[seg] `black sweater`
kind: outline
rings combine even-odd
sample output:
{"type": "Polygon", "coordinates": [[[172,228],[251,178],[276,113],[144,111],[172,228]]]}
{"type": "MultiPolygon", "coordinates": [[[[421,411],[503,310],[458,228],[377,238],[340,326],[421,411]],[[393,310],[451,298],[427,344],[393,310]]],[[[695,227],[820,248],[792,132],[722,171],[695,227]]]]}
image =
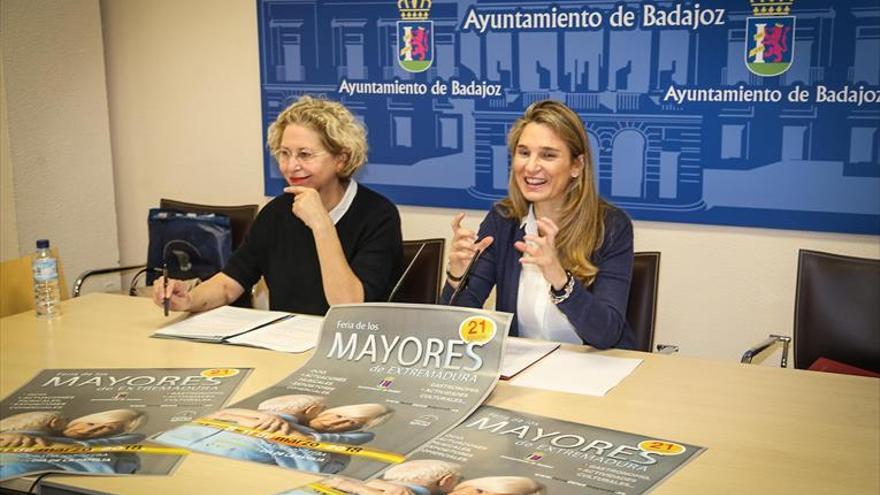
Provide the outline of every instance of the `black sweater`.
{"type": "MultiPolygon", "coordinates": [[[[323,315],[329,307],[325,296],[314,237],[309,227],[292,213],[293,194],[283,194],[270,201],[259,213],[244,242],[233,254],[223,271],[248,291],[263,275],[269,288],[270,308],[274,310],[323,315]]],[[[364,287],[365,301],[384,301],[399,276],[402,257],[402,240],[399,214],[396,207],[387,199],[358,183],[358,190],[349,208],[335,226],[347,262],[364,287]]]]}

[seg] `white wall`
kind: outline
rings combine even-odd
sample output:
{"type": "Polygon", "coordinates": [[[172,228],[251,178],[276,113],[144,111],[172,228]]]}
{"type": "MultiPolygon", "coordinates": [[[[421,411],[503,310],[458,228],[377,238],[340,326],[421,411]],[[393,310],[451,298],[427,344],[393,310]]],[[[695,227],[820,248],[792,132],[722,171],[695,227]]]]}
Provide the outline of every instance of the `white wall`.
{"type": "MultiPolygon", "coordinates": [[[[121,254],[124,262],[143,262],[147,246],[146,211],[164,197],[219,204],[264,203],[262,188],[258,48],[255,3],[251,0],[155,0],[148,2],[103,0],[102,7],[113,142],[121,254]]],[[[756,229],[636,222],[636,250],[662,251],[657,342],[680,344],[683,354],[736,360],[745,348],[771,333],[791,333],[797,248],[807,248],[880,258],[880,243],[876,237],[756,229]]],[[[404,238],[447,237],[453,210],[402,206],[404,238]]],[[[469,212],[467,222],[475,228],[484,212],[469,212]]]]}
{"type": "Polygon", "coordinates": [[[4,65],[0,58],[0,260],[7,260],[19,257],[17,227],[15,211],[12,164],[9,149],[10,145],[9,140],[7,112],[6,113],[7,103],[5,87],[3,82],[4,76],[4,65]]]}
{"type": "Polygon", "coordinates": [[[144,263],[147,251],[147,213],[149,208],[158,206],[161,197],[208,204],[228,204],[263,203],[262,186],[259,68],[257,54],[256,5],[254,1],[170,0],[136,2],[111,0],[102,3],[111,127],[115,162],[116,200],[119,219],[119,246],[124,263],[144,263]]]}
{"type": "Polygon", "coordinates": [[[33,252],[35,239],[47,237],[58,248],[69,283],[82,270],[118,263],[118,251],[112,165],[99,4],[97,0],[1,0],[0,9],[4,117],[2,121],[3,165],[3,259],[33,252]]]}

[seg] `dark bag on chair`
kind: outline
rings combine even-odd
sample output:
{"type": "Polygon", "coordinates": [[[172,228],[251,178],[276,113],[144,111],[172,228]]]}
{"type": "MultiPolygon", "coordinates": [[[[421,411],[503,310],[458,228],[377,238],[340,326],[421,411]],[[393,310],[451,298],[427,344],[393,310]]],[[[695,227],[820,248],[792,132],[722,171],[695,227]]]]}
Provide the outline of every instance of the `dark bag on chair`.
{"type": "Polygon", "coordinates": [[[150,210],[148,219],[149,235],[149,244],[147,262],[147,286],[151,284],[160,275],[163,264],[167,262],[169,278],[178,279],[195,279],[206,280],[223,268],[231,255],[232,233],[229,218],[224,215],[183,213],[175,210],[154,208],[150,210]]]}

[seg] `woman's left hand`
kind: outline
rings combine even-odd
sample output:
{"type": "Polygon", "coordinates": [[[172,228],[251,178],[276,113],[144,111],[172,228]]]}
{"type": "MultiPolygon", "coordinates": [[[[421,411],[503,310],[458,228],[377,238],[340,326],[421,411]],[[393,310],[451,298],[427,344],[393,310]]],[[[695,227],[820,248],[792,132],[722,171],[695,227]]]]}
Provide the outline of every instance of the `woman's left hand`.
{"type": "Polygon", "coordinates": [[[332,226],[332,222],[327,211],[324,206],[318,191],[312,188],[300,186],[289,186],[283,189],[285,192],[294,194],[294,200],[292,208],[292,213],[305,223],[312,231],[332,226]]]}
{"type": "Polygon", "coordinates": [[[273,414],[267,413],[262,414],[262,415],[255,417],[253,421],[249,424],[245,421],[238,422],[244,426],[263,431],[270,433],[279,433],[285,435],[287,435],[294,431],[287,422],[282,418],[273,414]]]}
{"type": "Polygon", "coordinates": [[[550,219],[546,217],[540,217],[537,221],[539,235],[526,235],[523,241],[514,242],[514,247],[523,254],[519,263],[537,265],[542,271],[543,276],[555,290],[561,290],[567,282],[567,275],[559,260],[555,244],[555,238],[559,231],[558,226],[550,219]]]}

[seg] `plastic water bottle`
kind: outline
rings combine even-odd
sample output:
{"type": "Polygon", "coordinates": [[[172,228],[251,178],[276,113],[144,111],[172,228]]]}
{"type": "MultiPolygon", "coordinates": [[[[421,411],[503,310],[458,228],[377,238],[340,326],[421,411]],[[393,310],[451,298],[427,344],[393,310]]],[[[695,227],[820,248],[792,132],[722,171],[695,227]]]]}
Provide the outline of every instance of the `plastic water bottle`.
{"type": "Polygon", "coordinates": [[[51,254],[49,240],[41,239],[36,241],[36,250],[34,254],[32,264],[34,288],[34,294],[36,314],[38,318],[53,318],[60,315],[60,302],[59,279],[57,261],[51,254]]]}

